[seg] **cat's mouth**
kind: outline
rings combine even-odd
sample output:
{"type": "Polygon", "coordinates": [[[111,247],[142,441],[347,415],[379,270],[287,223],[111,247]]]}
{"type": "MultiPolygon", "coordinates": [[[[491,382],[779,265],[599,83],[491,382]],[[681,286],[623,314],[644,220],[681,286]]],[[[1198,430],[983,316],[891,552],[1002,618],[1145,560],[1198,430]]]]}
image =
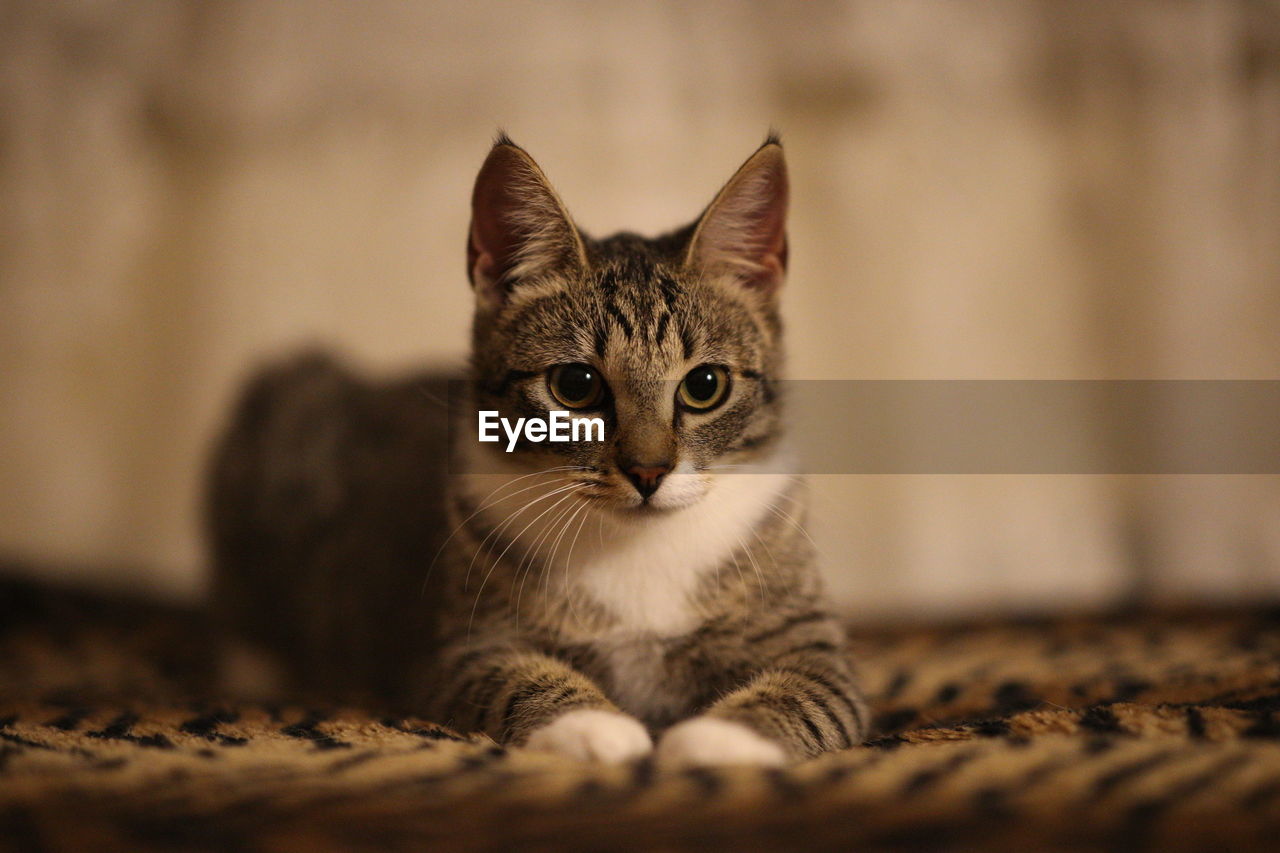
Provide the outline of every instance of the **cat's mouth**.
{"type": "Polygon", "coordinates": [[[673,508],[658,504],[649,499],[636,500],[620,494],[618,490],[611,489],[605,490],[584,489],[579,493],[581,497],[614,511],[624,514],[647,514],[664,512],[673,508]]]}
{"type": "Polygon", "coordinates": [[[578,492],[579,496],[621,516],[638,518],[671,514],[692,505],[698,499],[673,499],[660,491],[642,498],[627,486],[614,486],[592,482],[578,492]]]}
{"type": "Polygon", "coordinates": [[[583,490],[582,497],[621,517],[637,519],[672,515],[689,508],[700,502],[704,496],[702,492],[663,494],[661,491],[643,499],[633,493],[627,494],[620,489],[607,491],[583,490]]]}
{"type": "Polygon", "coordinates": [[[623,513],[644,517],[671,514],[687,507],[687,504],[678,506],[664,505],[659,505],[649,500],[644,500],[637,504],[619,507],[623,513]]]}

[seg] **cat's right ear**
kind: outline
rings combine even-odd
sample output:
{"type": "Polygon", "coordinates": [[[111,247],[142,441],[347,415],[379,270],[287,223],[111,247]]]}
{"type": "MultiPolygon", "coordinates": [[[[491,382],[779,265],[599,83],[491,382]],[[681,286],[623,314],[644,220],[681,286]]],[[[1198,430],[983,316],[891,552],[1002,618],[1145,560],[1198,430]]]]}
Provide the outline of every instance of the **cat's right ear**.
{"type": "Polygon", "coordinates": [[[786,217],[788,201],[788,176],[781,145],[776,135],[771,133],[765,143],[738,170],[703,214],[696,226],[687,251],[686,264],[705,273],[726,273],[746,288],[771,296],[777,291],[785,275],[788,252],[786,230],[786,217]]]}
{"type": "Polygon", "coordinates": [[[472,216],[467,253],[468,273],[479,304],[489,307],[500,307],[521,282],[555,272],[572,275],[585,269],[585,252],[580,236],[565,207],[536,163],[524,150],[502,135],[494,146],[477,176],[472,199],[472,216]]]}

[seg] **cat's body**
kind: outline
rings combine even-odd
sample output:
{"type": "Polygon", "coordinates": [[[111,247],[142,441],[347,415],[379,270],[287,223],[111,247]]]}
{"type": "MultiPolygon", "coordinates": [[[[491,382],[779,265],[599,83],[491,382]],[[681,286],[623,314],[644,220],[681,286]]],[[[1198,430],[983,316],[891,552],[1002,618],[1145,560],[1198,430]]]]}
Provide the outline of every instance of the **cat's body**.
{"type": "MultiPolygon", "coordinates": [[[[521,443],[514,453],[472,440],[471,419],[460,423],[447,504],[449,536],[429,565],[416,558],[437,540],[420,529],[403,567],[362,574],[358,558],[330,569],[357,594],[428,611],[406,643],[402,685],[415,710],[463,729],[485,731],[499,740],[607,761],[646,754],[657,734],[659,758],[695,763],[740,762],[774,764],[856,744],[864,736],[866,717],[838,622],[827,612],[803,518],[804,483],[785,473],[781,402],[775,388],[783,358],[775,296],[785,267],[786,176],[779,145],[772,139],[747,162],[696,224],[653,241],[626,234],[595,241],[578,230],[529,155],[504,139],[497,142],[477,181],[468,258],[477,298],[471,380],[463,418],[481,409],[533,418],[558,408],[605,421],[605,442],[521,443]],[[405,599],[403,574],[422,583],[424,595],[405,599]]],[[[214,470],[239,472],[214,486],[214,538],[226,612],[232,613],[285,547],[269,534],[280,520],[234,517],[234,508],[262,491],[253,472],[279,454],[259,441],[256,462],[244,462],[239,447],[254,440],[244,427],[233,429],[214,470]],[[254,533],[273,546],[253,555],[243,545],[254,533]]],[[[289,577],[305,584],[306,557],[289,577]]],[[[321,611],[341,602],[309,602],[321,611]]],[[[341,621],[309,615],[327,626],[341,621]]]]}

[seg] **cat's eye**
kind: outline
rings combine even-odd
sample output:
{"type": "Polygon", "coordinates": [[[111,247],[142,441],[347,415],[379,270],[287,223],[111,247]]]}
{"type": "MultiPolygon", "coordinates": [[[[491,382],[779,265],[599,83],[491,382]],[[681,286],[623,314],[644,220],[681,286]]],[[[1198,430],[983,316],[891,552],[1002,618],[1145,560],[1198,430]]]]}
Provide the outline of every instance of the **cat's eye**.
{"type": "Polygon", "coordinates": [[[729,389],[729,375],[724,368],[713,365],[701,365],[688,372],[681,382],[677,394],[679,402],[686,408],[696,411],[707,411],[714,408],[724,401],[729,389]]]}
{"type": "Polygon", "coordinates": [[[579,363],[554,366],[548,374],[548,389],[557,402],[569,409],[586,409],[598,405],[604,397],[605,385],[600,372],[590,365],[579,363]]]}

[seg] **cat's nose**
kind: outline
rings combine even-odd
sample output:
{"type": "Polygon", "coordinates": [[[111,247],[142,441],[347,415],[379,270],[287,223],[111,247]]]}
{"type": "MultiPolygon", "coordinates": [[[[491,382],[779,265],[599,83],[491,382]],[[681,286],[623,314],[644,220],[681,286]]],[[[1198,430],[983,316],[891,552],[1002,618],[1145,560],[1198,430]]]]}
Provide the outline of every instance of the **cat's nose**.
{"type": "Polygon", "coordinates": [[[631,481],[642,498],[646,500],[657,491],[664,476],[672,470],[669,462],[660,462],[658,463],[634,463],[626,466],[623,471],[631,481]]]}

